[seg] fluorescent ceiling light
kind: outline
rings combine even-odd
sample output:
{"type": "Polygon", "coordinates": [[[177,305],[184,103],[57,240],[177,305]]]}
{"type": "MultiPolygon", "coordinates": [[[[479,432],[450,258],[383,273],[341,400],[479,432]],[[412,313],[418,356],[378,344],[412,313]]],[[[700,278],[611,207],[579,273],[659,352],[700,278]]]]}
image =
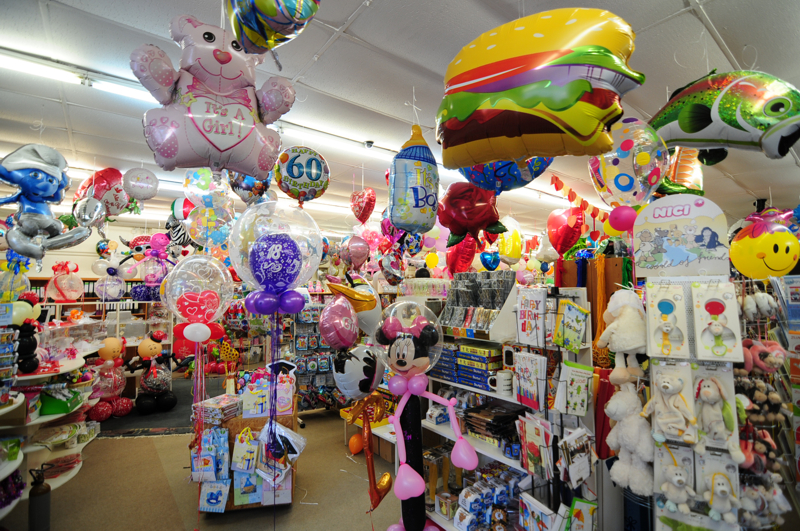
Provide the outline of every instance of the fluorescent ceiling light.
{"type": "Polygon", "coordinates": [[[367,148],[357,141],[344,138],[332,133],[318,132],[292,126],[283,125],[283,134],[294,138],[300,139],[304,144],[307,141],[323,146],[354,154],[363,157],[368,157],[386,161],[392,161],[395,154],[392,152],[379,147],[367,148]]]}
{"type": "Polygon", "coordinates": [[[29,61],[6,55],[0,54],[0,68],[3,68],[67,83],[74,84],[81,84],[81,77],[74,73],[63,69],[47,66],[37,62],[29,61]]]}
{"type": "Polygon", "coordinates": [[[140,100],[150,103],[158,103],[148,91],[138,89],[124,85],[106,81],[92,81],[92,87],[99,90],[117,95],[140,100]]]}

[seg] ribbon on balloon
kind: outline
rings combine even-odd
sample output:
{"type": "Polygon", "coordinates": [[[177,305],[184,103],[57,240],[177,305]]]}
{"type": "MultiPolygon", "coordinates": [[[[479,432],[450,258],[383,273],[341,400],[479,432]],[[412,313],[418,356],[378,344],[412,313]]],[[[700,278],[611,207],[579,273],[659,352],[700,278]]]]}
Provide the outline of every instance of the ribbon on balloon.
{"type": "Polygon", "coordinates": [[[598,207],[590,205],[587,201],[568,186],[566,186],[560,178],[554,174],[551,177],[551,183],[558,192],[572,204],[577,206],[583,211],[589,215],[594,219],[596,219],[602,223],[608,219],[608,213],[601,211],[598,207]]]}
{"type": "Polygon", "coordinates": [[[414,321],[411,326],[407,327],[403,325],[399,318],[393,317],[387,318],[383,326],[383,333],[390,339],[395,339],[400,333],[413,335],[415,337],[419,338],[420,334],[425,326],[429,324],[428,320],[422,316],[418,316],[414,321]]]}

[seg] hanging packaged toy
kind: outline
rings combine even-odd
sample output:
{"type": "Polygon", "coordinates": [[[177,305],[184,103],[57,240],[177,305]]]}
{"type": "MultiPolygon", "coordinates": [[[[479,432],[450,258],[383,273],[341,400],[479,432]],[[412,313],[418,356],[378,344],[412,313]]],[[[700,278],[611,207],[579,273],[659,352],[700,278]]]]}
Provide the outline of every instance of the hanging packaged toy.
{"type": "Polygon", "coordinates": [[[702,498],[709,506],[708,516],[715,522],[723,521],[731,525],[736,525],[738,521],[738,509],[741,505],[738,498],[739,486],[738,468],[728,454],[708,452],[705,456],[697,456],[697,488],[698,494],[702,491],[702,498]]]}
{"type": "Polygon", "coordinates": [[[649,281],[646,285],[646,297],[648,309],[648,356],[688,359],[691,355],[688,343],[688,333],[685,304],[682,285],[656,284],[649,281]]]}
{"type": "Polygon", "coordinates": [[[0,297],[0,301],[5,303],[16,301],[23,292],[30,291],[30,282],[25,274],[29,269],[30,259],[18,254],[10,248],[6,252],[6,260],[0,263],[0,297]]]}
{"type": "Polygon", "coordinates": [[[78,265],[73,262],[66,261],[57,263],[52,267],[54,275],[48,283],[45,292],[46,298],[50,298],[57,303],[62,303],[75,302],[84,292],[84,286],[83,281],[77,273],[79,269],[78,265]]]}
{"type": "Polygon", "coordinates": [[[712,282],[705,285],[695,281],[692,285],[692,296],[694,304],[695,330],[696,335],[695,346],[697,359],[706,360],[740,362],[744,361],[742,346],[741,332],[738,317],[738,304],[736,300],[734,284],[727,282],[712,282]]]}
{"type": "Polygon", "coordinates": [[[655,453],[655,490],[660,492],[655,499],[658,515],[677,512],[688,515],[691,511],[696,495],[694,488],[694,455],[690,448],[666,443],[657,443],[655,453]]]}
{"type": "Polygon", "coordinates": [[[737,463],[745,462],[745,457],[739,445],[738,431],[735,399],[733,394],[734,390],[733,372],[731,362],[719,365],[693,365],[693,392],[695,400],[695,412],[698,424],[698,439],[693,450],[699,455],[704,455],[707,447],[724,449],[730,452],[731,458],[737,463]]]}
{"type": "Polygon", "coordinates": [[[694,413],[694,402],[691,390],[691,369],[688,362],[670,363],[655,359],[651,359],[651,385],[652,395],[642,411],[641,416],[651,416],[652,432],[653,438],[658,442],[663,442],[667,440],[684,442],[691,445],[697,441],[696,420],[694,413]]]}

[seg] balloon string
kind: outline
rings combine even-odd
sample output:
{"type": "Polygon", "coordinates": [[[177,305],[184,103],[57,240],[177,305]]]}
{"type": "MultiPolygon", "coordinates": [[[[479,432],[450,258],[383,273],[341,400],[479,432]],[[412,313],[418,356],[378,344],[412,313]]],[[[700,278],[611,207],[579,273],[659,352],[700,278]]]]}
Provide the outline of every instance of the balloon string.
{"type": "Polygon", "coordinates": [[[403,105],[412,107],[414,114],[415,118],[414,125],[420,125],[418,111],[422,109],[416,106],[415,86],[412,86],[412,102],[406,101],[403,105]]]}
{"type": "Polygon", "coordinates": [[[362,162],[361,169],[361,185],[362,191],[364,188],[364,165],[362,162]]]}

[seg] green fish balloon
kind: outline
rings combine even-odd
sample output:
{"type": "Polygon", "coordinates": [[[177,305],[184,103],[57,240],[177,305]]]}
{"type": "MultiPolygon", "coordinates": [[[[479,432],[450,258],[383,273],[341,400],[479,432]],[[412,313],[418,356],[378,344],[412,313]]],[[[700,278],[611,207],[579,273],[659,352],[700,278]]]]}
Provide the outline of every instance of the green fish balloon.
{"type": "Polygon", "coordinates": [[[669,147],[684,146],[702,150],[698,159],[709,166],[723,160],[727,154],[726,148],[762,150],[769,159],[783,158],[800,137],[800,93],[793,85],[766,73],[754,71],[736,71],[719,74],[714,70],[710,74],[675,91],[669,101],[649,122],[669,147]]]}

